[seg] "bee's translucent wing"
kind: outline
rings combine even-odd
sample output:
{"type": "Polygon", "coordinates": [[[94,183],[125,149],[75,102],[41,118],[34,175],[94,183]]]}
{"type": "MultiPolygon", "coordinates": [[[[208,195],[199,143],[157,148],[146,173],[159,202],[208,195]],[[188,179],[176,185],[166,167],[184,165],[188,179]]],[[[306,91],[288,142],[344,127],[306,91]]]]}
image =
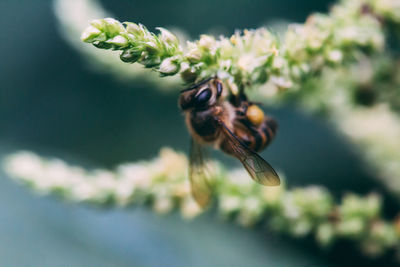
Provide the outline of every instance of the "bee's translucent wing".
{"type": "Polygon", "coordinates": [[[192,194],[197,203],[202,207],[206,207],[210,203],[212,196],[212,191],[211,176],[206,167],[205,162],[205,154],[201,145],[192,138],[190,149],[189,177],[191,185],[192,194]]]}
{"type": "Polygon", "coordinates": [[[276,186],[280,185],[280,179],[278,175],[268,162],[267,162],[256,153],[246,146],[222,121],[219,121],[222,129],[225,135],[225,141],[232,151],[234,156],[240,160],[252,178],[257,182],[263,185],[272,186],[276,186]]]}

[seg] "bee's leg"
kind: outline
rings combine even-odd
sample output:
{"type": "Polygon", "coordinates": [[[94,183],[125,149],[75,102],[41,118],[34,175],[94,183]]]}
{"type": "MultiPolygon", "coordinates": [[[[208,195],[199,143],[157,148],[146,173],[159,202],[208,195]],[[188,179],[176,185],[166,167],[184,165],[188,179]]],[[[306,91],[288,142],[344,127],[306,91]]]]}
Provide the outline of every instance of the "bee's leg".
{"type": "Polygon", "coordinates": [[[235,94],[230,94],[229,98],[228,99],[231,104],[236,107],[240,107],[241,106],[243,102],[247,102],[248,100],[247,96],[245,94],[243,89],[240,89],[238,94],[234,95],[235,94]]]}
{"type": "Polygon", "coordinates": [[[246,119],[246,114],[248,109],[248,105],[244,105],[242,104],[241,106],[236,109],[236,117],[239,121],[240,120],[246,119]]]}
{"type": "Polygon", "coordinates": [[[247,97],[245,100],[241,100],[236,109],[236,115],[238,120],[242,120],[243,121],[247,120],[247,113],[248,109],[251,104],[247,101],[247,97]]]}

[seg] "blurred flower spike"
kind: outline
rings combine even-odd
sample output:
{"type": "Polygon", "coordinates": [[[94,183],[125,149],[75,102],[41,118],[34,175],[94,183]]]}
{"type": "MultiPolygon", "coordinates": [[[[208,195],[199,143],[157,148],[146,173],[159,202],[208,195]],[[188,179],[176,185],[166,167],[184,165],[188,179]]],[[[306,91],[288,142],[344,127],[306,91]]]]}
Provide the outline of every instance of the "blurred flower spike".
{"type": "MultiPolygon", "coordinates": [[[[227,171],[217,162],[212,162],[210,167],[217,181],[214,185],[216,207],[222,218],[235,221],[241,225],[250,227],[256,224],[265,223],[275,231],[287,233],[299,237],[314,235],[317,241],[324,246],[333,244],[334,240],[341,238],[360,242],[361,249],[369,255],[375,256],[400,245],[399,221],[389,222],[380,217],[382,202],[378,195],[374,194],[363,197],[352,194],[345,195],[340,204],[335,204],[332,196],[324,187],[312,186],[287,190],[284,184],[279,187],[262,187],[252,181],[244,169],[227,171]]],[[[184,218],[193,218],[204,212],[192,198],[187,177],[187,167],[188,161],[185,155],[165,147],[154,160],[122,164],[111,171],[100,169],[89,171],[77,166],[72,166],[59,159],[44,159],[30,152],[20,152],[9,156],[4,162],[4,169],[15,180],[33,188],[38,192],[44,194],[52,193],[74,202],[86,202],[94,204],[112,206],[147,205],[160,214],[166,214],[178,208],[184,218]]]]}

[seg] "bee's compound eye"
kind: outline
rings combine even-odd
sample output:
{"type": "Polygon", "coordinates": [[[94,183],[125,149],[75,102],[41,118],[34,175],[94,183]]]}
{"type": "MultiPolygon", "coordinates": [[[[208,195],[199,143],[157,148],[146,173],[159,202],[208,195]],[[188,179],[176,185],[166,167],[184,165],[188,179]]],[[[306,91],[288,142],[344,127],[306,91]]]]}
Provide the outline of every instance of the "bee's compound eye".
{"type": "Polygon", "coordinates": [[[206,104],[209,99],[211,98],[212,94],[211,90],[208,88],[203,90],[195,97],[195,101],[196,105],[201,105],[199,106],[206,104]]]}
{"type": "Polygon", "coordinates": [[[222,83],[217,81],[216,83],[217,91],[217,95],[218,97],[221,96],[223,88],[222,83]]]}

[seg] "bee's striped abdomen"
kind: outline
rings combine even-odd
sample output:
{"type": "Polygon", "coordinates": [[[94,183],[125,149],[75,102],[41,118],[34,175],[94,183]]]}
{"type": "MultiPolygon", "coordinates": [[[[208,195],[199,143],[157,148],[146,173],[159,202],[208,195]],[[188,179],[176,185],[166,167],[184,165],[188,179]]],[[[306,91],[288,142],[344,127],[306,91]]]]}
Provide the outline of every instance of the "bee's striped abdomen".
{"type": "Polygon", "coordinates": [[[266,146],[270,144],[270,143],[274,138],[276,134],[278,128],[278,124],[277,123],[274,119],[267,117],[258,129],[259,134],[263,135],[262,136],[263,143],[262,144],[256,151],[260,151],[264,149],[266,146]]]}
{"type": "Polygon", "coordinates": [[[278,127],[277,123],[274,119],[266,117],[259,127],[250,126],[246,132],[248,134],[244,134],[239,131],[237,134],[244,144],[245,144],[254,151],[258,152],[263,150],[274,138],[278,127]]]}

